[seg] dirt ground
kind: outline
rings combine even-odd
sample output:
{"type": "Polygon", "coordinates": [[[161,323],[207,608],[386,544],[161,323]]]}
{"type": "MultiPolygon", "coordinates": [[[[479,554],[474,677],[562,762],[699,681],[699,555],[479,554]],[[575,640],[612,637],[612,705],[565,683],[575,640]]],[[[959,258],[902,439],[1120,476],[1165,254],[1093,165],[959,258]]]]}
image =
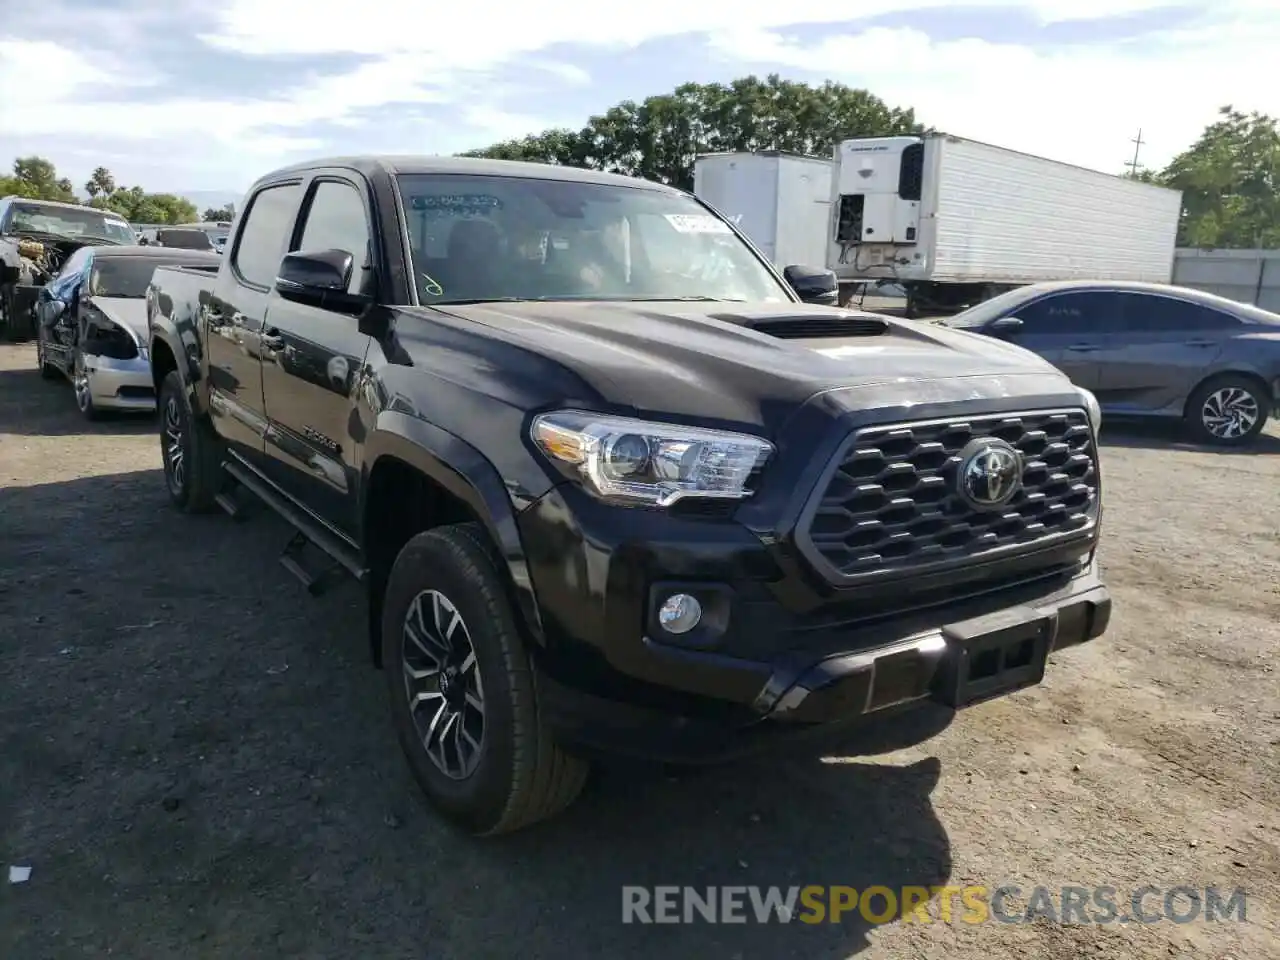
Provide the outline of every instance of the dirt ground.
{"type": "Polygon", "coordinates": [[[949,717],[926,714],[937,735],[901,749],[875,730],[825,756],[793,752],[684,776],[625,766],[604,770],[573,809],[553,822],[498,841],[475,842],[444,827],[421,802],[393,739],[380,674],[368,665],[359,595],[350,587],[311,601],[275,561],[287,531],[276,519],[181,518],[168,509],[152,423],[81,423],[67,386],[38,379],[31,347],[0,348],[0,958],[510,958],[933,958],[1020,960],[1280,957],[1280,675],[1280,432],[1249,454],[1200,452],[1170,436],[1106,434],[1105,569],[1116,600],[1112,629],[1097,643],[1057,655],[1043,686],[949,717]],[[905,922],[872,925],[852,913],[837,924],[622,925],[622,885],[926,885],[1113,886],[1126,893],[1142,886],[1246,888],[1247,922],[1120,924],[905,922]],[[26,884],[4,883],[7,864],[31,866],[26,884]]]}

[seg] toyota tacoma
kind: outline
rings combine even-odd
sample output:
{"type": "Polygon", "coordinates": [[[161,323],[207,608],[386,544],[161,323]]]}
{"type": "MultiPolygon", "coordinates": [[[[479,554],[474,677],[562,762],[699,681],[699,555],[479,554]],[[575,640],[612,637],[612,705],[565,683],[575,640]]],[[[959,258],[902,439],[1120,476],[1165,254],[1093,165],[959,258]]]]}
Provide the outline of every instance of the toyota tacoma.
{"type": "Polygon", "coordinates": [[[564,809],[582,788],[590,759],[604,751],[685,764],[721,760],[796,733],[843,729],[870,715],[933,701],[957,709],[1040,682],[1050,652],[1097,638],[1108,624],[1111,602],[1095,561],[1101,514],[1097,401],[1029,351],[976,335],[837,308],[835,275],[797,265],[778,272],[736,228],[688,193],[654,183],[566,167],[473,159],[362,157],[309,162],[266,175],[252,187],[217,274],[170,265],[156,269],[146,301],[165,479],[177,509],[246,515],[261,501],[292,525],[280,561],[313,593],[350,576],[367,590],[371,657],[385,672],[395,726],[414,776],[440,812],[478,835],[514,830],[564,809]]]}

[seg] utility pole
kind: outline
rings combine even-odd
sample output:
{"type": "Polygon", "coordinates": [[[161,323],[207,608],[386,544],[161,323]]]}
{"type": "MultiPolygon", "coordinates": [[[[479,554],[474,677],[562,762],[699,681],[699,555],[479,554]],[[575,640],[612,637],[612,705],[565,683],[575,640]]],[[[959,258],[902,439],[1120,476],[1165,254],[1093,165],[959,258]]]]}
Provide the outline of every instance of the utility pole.
{"type": "Polygon", "coordinates": [[[1137,177],[1140,168],[1139,159],[1140,149],[1144,142],[1142,138],[1142,131],[1140,127],[1136,137],[1132,138],[1130,142],[1134,144],[1133,159],[1125,165],[1129,168],[1131,176],[1137,177]]]}

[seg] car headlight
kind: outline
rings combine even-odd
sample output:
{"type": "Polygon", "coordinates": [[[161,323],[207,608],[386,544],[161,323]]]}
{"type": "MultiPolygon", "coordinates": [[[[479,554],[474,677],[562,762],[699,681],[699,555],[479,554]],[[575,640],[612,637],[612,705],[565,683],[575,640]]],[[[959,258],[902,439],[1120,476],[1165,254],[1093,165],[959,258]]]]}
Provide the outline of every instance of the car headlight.
{"type": "Polygon", "coordinates": [[[750,496],[749,478],[772,454],[774,447],[767,441],[751,435],[575,411],[562,411],[536,416],[531,427],[532,438],[539,449],[566,473],[582,481],[591,492],[603,498],[665,507],[686,498],[740,499],[750,496]]]}
{"type": "Polygon", "coordinates": [[[1102,415],[1099,402],[1094,394],[1085,388],[1077,387],[1077,389],[1082,398],[1091,424],[1096,435],[1100,431],[1102,420],[1102,415]]]}

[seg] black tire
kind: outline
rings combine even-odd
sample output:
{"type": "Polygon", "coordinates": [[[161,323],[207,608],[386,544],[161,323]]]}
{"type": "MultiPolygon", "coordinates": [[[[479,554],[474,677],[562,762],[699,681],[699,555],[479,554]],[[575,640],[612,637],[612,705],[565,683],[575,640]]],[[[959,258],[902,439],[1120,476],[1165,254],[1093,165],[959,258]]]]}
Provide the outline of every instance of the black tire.
{"type": "Polygon", "coordinates": [[[191,408],[187,392],[177,371],[170,371],[162,382],[158,403],[158,423],[164,474],[171,501],[180,510],[187,513],[207,513],[216,509],[216,498],[226,482],[222,464],[222,445],[208,422],[195,416],[191,408]]]}
{"type": "MultiPolygon", "coordinates": [[[[552,816],[569,806],[582,790],[590,768],[586,760],[566,754],[553,739],[540,713],[536,671],[531,663],[490,542],[478,522],[436,528],[416,535],[405,545],[391,568],[383,606],[382,654],[396,732],[413,773],[431,804],[451,821],[475,835],[492,835],[514,831],[552,816]],[[470,692],[465,665],[447,687],[437,684],[436,701],[424,700],[417,715],[411,708],[406,652],[412,657],[424,648],[407,639],[406,623],[418,600],[426,593],[438,594],[459,615],[465,641],[473,651],[474,687],[483,703],[480,738],[472,751],[473,770],[451,775],[429,755],[419,723],[439,722],[447,693],[470,692]]],[[[459,717],[444,722],[465,726],[468,706],[458,707],[459,717]]],[[[455,730],[456,749],[462,749],[455,730]]]]}
{"type": "Polygon", "coordinates": [[[61,370],[47,361],[45,354],[45,338],[41,329],[37,329],[36,335],[37,345],[37,363],[40,375],[42,379],[51,381],[60,379],[62,375],[61,370]]]}
{"type": "Polygon", "coordinates": [[[1253,443],[1266,426],[1272,406],[1272,399],[1265,387],[1260,381],[1245,375],[1227,374],[1205,380],[1191,395],[1186,406],[1185,417],[1187,426],[1194,439],[1201,443],[1216,446],[1243,446],[1253,443]],[[1214,418],[1211,414],[1215,411],[1225,415],[1214,418]]]}

